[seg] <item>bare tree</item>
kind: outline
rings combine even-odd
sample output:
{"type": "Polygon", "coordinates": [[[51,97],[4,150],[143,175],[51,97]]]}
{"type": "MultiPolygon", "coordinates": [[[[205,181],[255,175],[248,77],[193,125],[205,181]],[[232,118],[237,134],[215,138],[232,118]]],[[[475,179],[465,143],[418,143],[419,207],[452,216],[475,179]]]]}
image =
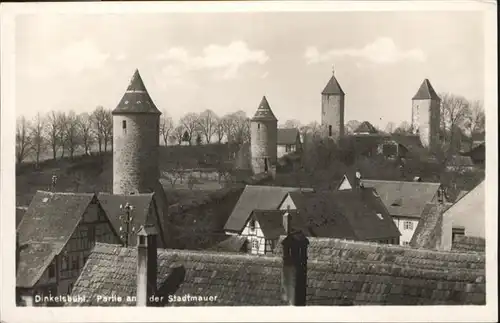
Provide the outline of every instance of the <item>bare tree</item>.
{"type": "Polygon", "coordinates": [[[361,122],[357,120],[349,120],[346,125],[345,130],[347,134],[352,134],[361,124],[361,122]]]}
{"type": "Polygon", "coordinates": [[[46,132],[47,134],[48,143],[51,148],[52,152],[52,156],[54,160],[57,158],[57,151],[59,147],[60,143],[60,124],[59,120],[58,115],[55,111],[52,111],[48,114],[45,124],[47,128],[46,132]]]}
{"type": "Polygon", "coordinates": [[[228,143],[229,143],[234,140],[233,136],[234,130],[234,119],[231,114],[225,114],[219,121],[219,126],[224,130],[220,131],[223,132],[226,136],[228,143]]]}
{"type": "Polygon", "coordinates": [[[239,111],[230,115],[232,127],[232,132],[231,136],[237,144],[241,144],[246,143],[250,141],[250,120],[244,111],[239,111]]]}
{"type": "MultiPolygon", "coordinates": [[[[450,148],[457,146],[457,142],[455,141],[460,141],[461,138],[457,137],[459,133],[458,130],[463,128],[464,123],[468,116],[470,112],[469,107],[469,103],[464,97],[448,93],[440,95],[442,107],[441,108],[442,113],[441,118],[444,125],[444,133],[448,135],[448,138],[445,137],[445,141],[446,141],[450,148]]],[[[448,150],[452,153],[453,148],[448,150]]]]}
{"type": "Polygon", "coordinates": [[[411,126],[407,121],[403,121],[393,132],[393,133],[398,134],[411,134],[411,126]]]}
{"type": "Polygon", "coordinates": [[[211,140],[212,136],[216,133],[217,125],[217,121],[218,117],[217,116],[212,110],[208,109],[207,109],[200,114],[198,118],[198,123],[199,129],[205,138],[207,144],[211,142],[211,140]]]}
{"type": "Polygon", "coordinates": [[[40,160],[41,154],[45,147],[46,140],[44,136],[45,123],[46,121],[38,112],[33,120],[31,125],[30,134],[31,147],[34,153],[36,165],[38,167],[40,160]]]}
{"type": "Polygon", "coordinates": [[[183,124],[178,124],[173,130],[173,134],[172,136],[178,144],[179,145],[181,145],[183,140],[183,136],[185,131],[185,128],[183,124]]]}
{"type": "Polygon", "coordinates": [[[59,131],[58,132],[58,139],[61,149],[61,158],[64,158],[66,150],[68,147],[67,135],[67,131],[69,126],[69,121],[68,117],[65,112],[58,112],[57,115],[57,122],[59,131]]]}
{"type": "Polygon", "coordinates": [[[192,112],[187,114],[180,119],[180,123],[183,125],[189,136],[189,145],[192,145],[192,137],[194,133],[195,133],[199,126],[198,119],[199,121],[199,117],[196,113],[192,113],[192,112]]]}
{"type": "Polygon", "coordinates": [[[224,137],[226,133],[226,129],[224,123],[224,119],[222,118],[218,118],[216,119],[215,128],[215,133],[217,140],[218,143],[220,144],[224,138],[224,137]]]}
{"type": "Polygon", "coordinates": [[[27,156],[29,152],[30,144],[31,142],[29,134],[30,122],[23,116],[16,119],[16,161],[18,164],[22,163],[27,156]]]}
{"type": "Polygon", "coordinates": [[[288,120],[280,127],[283,128],[300,128],[300,122],[299,120],[291,119],[293,120],[288,120]]]}
{"type": "Polygon", "coordinates": [[[83,113],[79,115],[80,127],[79,127],[81,142],[83,146],[85,155],[90,155],[91,149],[91,147],[94,141],[94,137],[92,132],[92,128],[93,124],[91,116],[87,113],[83,113]]]}
{"type": "Polygon", "coordinates": [[[473,145],[473,135],[485,131],[485,114],[482,103],[482,102],[478,100],[470,103],[469,111],[466,116],[465,120],[464,125],[468,133],[470,141],[470,149],[473,145]]]}
{"type": "Polygon", "coordinates": [[[108,150],[108,145],[112,150],[113,130],[113,120],[111,110],[105,110],[104,118],[103,120],[104,122],[103,127],[104,125],[103,131],[104,129],[104,151],[107,152],[108,150]]]}
{"type": "Polygon", "coordinates": [[[106,118],[106,112],[102,106],[98,106],[93,112],[92,115],[92,119],[94,126],[94,130],[95,136],[97,140],[99,152],[100,155],[101,153],[102,155],[105,138],[106,118]]]}
{"type": "Polygon", "coordinates": [[[160,121],[160,135],[162,136],[165,146],[169,145],[168,144],[169,139],[174,129],[174,124],[173,119],[166,113],[168,112],[163,111],[160,121]]]}
{"type": "Polygon", "coordinates": [[[72,111],[71,110],[65,118],[66,124],[64,128],[64,141],[69,152],[71,160],[73,159],[75,151],[81,143],[80,130],[80,121],[79,116],[72,111]]]}
{"type": "Polygon", "coordinates": [[[395,128],[395,123],[393,122],[388,122],[388,123],[385,128],[385,132],[389,134],[392,134],[394,132],[395,128]]]}

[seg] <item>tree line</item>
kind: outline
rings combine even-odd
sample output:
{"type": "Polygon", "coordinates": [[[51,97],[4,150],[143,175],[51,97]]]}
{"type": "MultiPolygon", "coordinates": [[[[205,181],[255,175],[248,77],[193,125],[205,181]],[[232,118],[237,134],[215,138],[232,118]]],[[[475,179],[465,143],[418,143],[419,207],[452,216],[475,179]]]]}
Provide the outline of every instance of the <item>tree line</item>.
{"type": "MultiPolygon", "coordinates": [[[[52,159],[63,158],[68,155],[71,159],[77,154],[89,155],[94,152],[101,154],[112,149],[113,125],[111,110],[99,106],[91,113],[83,113],[77,114],[73,111],[65,112],[52,111],[44,115],[40,113],[30,120],[23,116],[18,117],[16,121],[16,163],[20,164],[30,156],[37,165],[48,153],[52,159]]],[[[190,145],[215,142],[220,143],[224,141],[240,144],[250,141],[250,119],[242,110],[219,117],[213,110],[206,110],[201,113],[188,113],[175,122],[167,112],[163,112],[160,121],[160,138],[164,145],[181,145],[184,141],[190,145]]]]}

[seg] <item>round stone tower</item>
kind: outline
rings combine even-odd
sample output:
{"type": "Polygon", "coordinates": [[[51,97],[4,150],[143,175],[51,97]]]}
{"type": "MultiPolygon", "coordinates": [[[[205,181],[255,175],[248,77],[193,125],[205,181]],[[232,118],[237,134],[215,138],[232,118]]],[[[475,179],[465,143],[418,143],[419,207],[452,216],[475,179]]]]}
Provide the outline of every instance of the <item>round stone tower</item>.
{"type": "Polygon", "coordinates": [[[254,116],[251,120],[251,164],[253,173],[256,174],[271,171],[271,167],[276,165],[277,159],[277,119],[273,113],[265,96],[264,96],[254,116]]]}
{"type": "Polygon", "coordinates": [[[344,134],[344,104],[345,94],[342,89],[335,76],[333,71],[333,75],[322,92],[322,106],[321,123],[327,133],[327,137],[338,141],[344,134]]]}
{"type": "Polygon", "coordinates": [[[153,192],[155,187],[159,180],[159,126],[161,113],[156,107],[146,89],[138,70],[136,70],[123,97],[116,108],[112,111],[113,121],[113,194],[129,194],[153,192]]]}

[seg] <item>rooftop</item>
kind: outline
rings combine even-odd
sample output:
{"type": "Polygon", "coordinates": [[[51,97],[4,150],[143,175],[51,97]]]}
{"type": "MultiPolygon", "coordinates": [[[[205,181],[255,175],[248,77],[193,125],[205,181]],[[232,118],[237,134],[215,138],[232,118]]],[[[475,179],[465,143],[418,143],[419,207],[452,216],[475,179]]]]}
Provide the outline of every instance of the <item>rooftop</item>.
{"type": "Polygon", "coordinates": [[[251,120],[254,121],[277,121],[277,119],[272,111],[268,102],[265,96],[263,96],[263,97],[256,112],[254,116],[251,120]]]}
{"type": "MultiPolygon", "coordinates": [[[[340,257],[331,257],[324,261],[309,259],[307,274],[307,305],[442,305],[485,304],[485,279],[484,264],[484,254],[444,253],[411,249],[384,245],[334,241],[342,249],[334,251],[340,257]],[[478,268],[465,268],[467,262],[478,264],[478,268]]],[[[162,304],[177,306],[193,305],[238,306],[259,305],[263,306],[284,305],[281,299],[281,282],[282,260],[277,256],[259,256],[211,252],[197,252],[185,250],[167,250],[159,249],[158,256],[157,295],[184,295],[217,296],[216,302],[202,301],[198,302],[162,304]]],[[[115,295],[124,297],[136,294],[137,249],[97,243],[72,291],[73,296],[85,296],[85,302],[78,306],[97,305],[96,295],[115,295]]],[[[135,305],[125,302],[120,304],[110,303],[98,305],[135,305]]]]}
{"type": "Polygon", "coordinates": [[[278,128],[277,133],[277,144],[280,145],[295,145],[297,142],[297,138],[299,135],[299,130],[296,128],[278,128]]]}
{"type": "Polygon", "coordinates": [[[424,79],[424,80],[419,89],[415,95],[412,99],[415,100],[423,100],[427,99],[436,100],[440,100],[440,99],[433,87],[428,79],[424,79]]]}
{"type": "Polygon", "coordinates": [[[114,114],[136,114],[140,113],[144,114],[154,114],[158,115],[162,113],[157,109],[146,88],[138,70],[136,69],[131,79],[127,89],[125,93],[120,101],[118,105],[112,112],[114,114]]]}
{"type": "Polygon", "coordinates": [[[334,74],[333,74],[322,92],[322,95],[337,95],[344,96],[345,94],[337,80],[334,74]]]}

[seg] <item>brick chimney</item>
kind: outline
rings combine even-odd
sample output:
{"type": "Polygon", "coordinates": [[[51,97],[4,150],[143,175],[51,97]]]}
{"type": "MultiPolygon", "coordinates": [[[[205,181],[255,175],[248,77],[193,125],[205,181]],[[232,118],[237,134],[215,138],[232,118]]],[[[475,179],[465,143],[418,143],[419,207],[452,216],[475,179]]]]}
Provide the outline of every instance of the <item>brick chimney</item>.
{"type": "Polygon", "coordinates": [[[282,241],[283,255],[283,263],[281,284],[282,286],[282,296],[284,301],[293,306],[306,306],[307,280],[307,252],[309,241],[305,235],[300,230],[287,235],[285,239],[282,241]]]}
{"type": "Polygon", "coordinates": [[[292,216],[290,210],[290,206],[288,206],[286,211],[283,216],[283,225],[285,233],[286,237],[287,236],[291,233],[292,229],[292,216]]]}
{"type": "Polygon", "coordinates": [[[152,302],[150,301],[150,297],[155,295],[156,291],[157,271],[157,231],[154,225],[145,225],[140,228],[137,234],[138,241],[137,248],[137,306],[152,306],[152,302]]]}

